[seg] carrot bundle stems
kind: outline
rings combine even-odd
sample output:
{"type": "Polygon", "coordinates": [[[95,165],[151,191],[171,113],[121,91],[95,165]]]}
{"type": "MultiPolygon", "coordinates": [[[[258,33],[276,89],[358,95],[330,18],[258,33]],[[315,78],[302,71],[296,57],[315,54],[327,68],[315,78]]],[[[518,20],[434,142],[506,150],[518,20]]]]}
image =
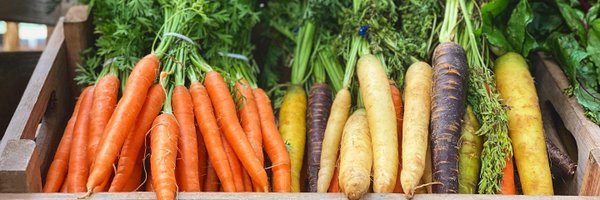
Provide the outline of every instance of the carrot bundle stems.
{"type": "Polygon", "coordinates": [[[332,102],[331,97],[331,90],[327,84],[314,84],[311,88],[308,99],[307,120],[307,136],[306,153],[305,157],[306,161],[308,185],[308,192],[317,192],[318,173],[320,168],[321,152],[323,139],[332,102]]]}
{"type": "Polygon", "coordinates": [[[93,95],[95,88],[94,86],[89,86],[81,93],[84,95],[81,100],[82,101],[80,109],[74,126],[69,158],[69,163],[68,167],[69,171],[67,177],[67,191],[71,193],[78,192],[86,192],[86,181],[89,171],[89,167],[87,161],[87,152],[88,132],[90,117],[90,111],[92,107],[93,95]]]}
{"type": "Polygon", "coordinates": [[[286,146],[281,137],[276,126],[274,113],[269,99],[265,92],[262,89],[258,88],[253,90],[256,101],[261,124],[261,129],[264,147],[267,154],[272,163],[273,181],[273,192],[291,192],[291,164],[289,155],[287,151],[286,146]]]}
{"type": "Polygon", "coordinates": [[[243,131],[238,119],[235,104],[224,79],[218,72],[210,71],[205,74],[205,85],[209,95],[210,99],[213,104],[217,121],[222,129],[226,139],[230,143],[245,169],[247,170],[253,181],[261,191],[265,192],[268,191],[268,182],[266,172],[262,165],[254,153],[250,144],[243,131]]]}
{"type": "Polygon", "coordinates": [[[175,170],[176,166],[177,148],[179,129],[177,120],[171,113],[163,113],[156,118],[153,123],[153,128],[151,134],[151,168],[152,184],[153,188],[156,193],[157,199],[162,200],[170,200],[175,199],[177,190],[175,170]]]}
{"type": "Polygon", "coordinates": [[[164,88],[159,84],[155,84],[150,88],[146,99],[132,129],[124,144],[119,157],[117,169],[115,176],[109,188],[109,192],[123,192],[125,184],[128,182],[134,171],[136,163],[137,156],[144,154],[143,148],[146,135],[150,129],[154,120],[158,115],[162,107],[166,94],[164,88]]]}

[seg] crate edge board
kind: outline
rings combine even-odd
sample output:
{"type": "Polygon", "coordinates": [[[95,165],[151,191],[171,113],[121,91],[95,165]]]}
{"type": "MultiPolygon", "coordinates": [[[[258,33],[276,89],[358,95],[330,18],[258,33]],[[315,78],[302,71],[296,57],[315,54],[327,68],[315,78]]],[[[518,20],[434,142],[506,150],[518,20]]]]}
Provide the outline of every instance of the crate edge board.
{"type": "Polygon", "coordinates": [[[600,127],[593,123],[583,114],[583,109],[578,103],[575,98],[564,95],[563,90],[568,87],[569,83],[566,77],[556,62],[543,53],[539,52],[533,55],[534,63],[536,67],[535,76],[538,85],[536,89],[538,93],[541,102],[547,101],[551,103],[562,120],[566,128],[572,134],[576,141],[578,154],[578,165],[574,180],[576,185],[575,188],[570,188],[568,191],[574,194],[579,194],[585,182],[593,180],[592,177],[585,175],[589,157],[593,150],[600,147],[600,127]]]}
{"type": "MultiPolygon", "coordinates": [[[[214,200],[237,199],[246,199],[250,200],[254,199],[267,200],[286,199],[309,200],[319,199],[323,200],[343,200],[347,199],[345,195],[341,193],[234,193],[212,192],[185,192],[178,193],[177,200],[214,200]]],[[[425,199],[440,200],[484,199],[507,200],[517,199],[524,200],[538,200],[555,199],[560,200],[583,199],[600,199],[597,197],[564,196],[537,196],[519,195],[515,196],[511,195],[480,195],[458,194],[417,194],[412,197],[413,200],[425,200],[425,199]]],[[[157,198],[153,192],[129,192],[127,193],[97,193],[88,198],[90,200],[107,199],[130,200],[148,200],[157,198]]],[[[54,199],[58,200],[67,199],[74,199],[83,195],[85,193],[76,193],[72,194],[62,193],[36,193],[18,194],[10,193],[4,195],[4,199],[8,200],[15,199],[54,199]]],[[[384,194],[368,193],[361,200],[408,199],[402,194],[396,194],[390,193],[384,194]]]]}

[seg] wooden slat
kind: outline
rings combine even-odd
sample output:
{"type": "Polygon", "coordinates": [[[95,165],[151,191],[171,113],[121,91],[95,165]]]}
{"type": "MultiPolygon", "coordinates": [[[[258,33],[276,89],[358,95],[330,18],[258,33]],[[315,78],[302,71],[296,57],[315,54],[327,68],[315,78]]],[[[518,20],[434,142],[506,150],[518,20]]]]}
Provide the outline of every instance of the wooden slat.
{"type": "Polygon", "coordinates": [[[600,147],[591,151],[589,156],[587,168],[585,171],[585,176],[588,177],[582,185],[580,192],[580,195],[587,196],[600,196],[600,147]]]}
{"type": "MultiPolygon", "coordinates": [[[[284,199],[307,200],[346,200],[347,198],[342,193],[249,193],[190,193],[187,192],[183,193],[178,193],[177,200],[227,200],[234,199],[257,200],[280,200],[284,199]]],[[[422,194],[413,196],[412,200],[482,200],[486,199],[503,200],[512,200],[516,199],[523,200],[576,200],[599,199],[596,197],[559,196],[526,196],[522,195],[518,196],[504,195],[485,195],[431,194],[422,194]]],[[[134,193],[101,193],[93,194],[88,200],[112,199],[117,200],[147,200],[156,199],[155,193],[147,192],[138,192],[134,193]]],[[[31,193],[29,194],[2,194],[4,200],[21,199],[25,200],[34,199],[55,200],[74,199],[84,194],[82,193],[73,194],[55,193],[49,194],[31,193]]],[[[371,193],[364,196],[361,200],[405,200],[404,194],[375,194],[371,193]]]]}
{"type": "Polygon", "coordinates": [[[40,192],[43,185],[41,185],[39,160],[37,155],[40,151],[36,148],[35,141],[23,139],[21,140],[9,140],[7,146],[7,150],[0,154],[0,192],[40,192]]]}
{"type": "Polygon", "coordinates": [[[3,40],[3,50],[6,51],[15,51],[19,49],[19,29],[18,22],[12,22],[8,21],[10,22],[6,22],[6,32],[4,33],[3,40]]]}
{"type": "Polygon", "coordinates": [[[0,94],[11,94],[9,95],[4,95],[0,100],[0,138],[3,136],[14,112],[18,105],[22,95],[31,76],[42,52],[40,51],[24,52],[18,51],[20,52],[0,52],[0,94]]]}
{"type": "Polygon", "coordinates": [[[17,181],[30,180],[25,187],[0,187],[0,192],[13,191],[18,188],[16,192],[39,192],[41,188],[35,185],[41,185],[41,174],[45,174],[47,168],[63,130],[73,105],[73,96],[67,84],[68,79],[66,69],[66,54],[64,43],[63,27],[61,18],[45,49],[40,58],[22,98],[0,143],[0,168],[1,175],[11,172],[27,175],[24,177],[12,177],[17,181]],[[14,149],[6,145],[16,142],[25,141],[25,145],[34,142],[35,150],[31,155],[23,155],[19,159],[28,160],[35,160],[33,168],[20,165],[15,166],[11,160],[6,158],[14,158],[14,149]]]}
{"type": "MultiPolygon", "coordinates": [[[[600,147],[600,128],[585,117],[583,110],[574,97],[568,97],[562,92],[570,85],[564,74],[557,64],[547,56],[540,53],[533,56],[533,59],[536,66],[536,76],[535,78],[538,83],[537,89],[539,94],[540,102],[550,102],[556,110],[558,114],[561,118],[565,126],[575,138],[577,144],[578,154],[578,167],[574,179],[567,182],[568,188],[564,188],[568,194],[579,194],[582,184],[587,181],[591,177],[584,174],[588,164],[587,160],[590,153],[593,149],[600,147]]],[[[600,184],[593,186],[600,188],[600,184]]],[[[594,176],[600,176],[598,173],[594,176]]]]}
{"type": "Polygon", "coordinates": [[[71,80],[71,88],[77,95],[82,88],[78,87],[74,79],[76,75],[76,69],[78,65],[82,64],[81,52],[89,47],[93,45],[93,28],[92,21],[90,18],[90,13],[87,5],[72,6],[65,16],[64,27],[64,31],[67,54],[69,80],[71,80]]]}
{"type": "Polygon", "coordinates": [[[62,2],[58,2],[59,4],[51,10],[52,2],[56,2],[56,0],[2,0],[0,8],[0,20],[23,22],[35,23],[44,24],[55,24],[60,17],[61,3],[62,2]]]}

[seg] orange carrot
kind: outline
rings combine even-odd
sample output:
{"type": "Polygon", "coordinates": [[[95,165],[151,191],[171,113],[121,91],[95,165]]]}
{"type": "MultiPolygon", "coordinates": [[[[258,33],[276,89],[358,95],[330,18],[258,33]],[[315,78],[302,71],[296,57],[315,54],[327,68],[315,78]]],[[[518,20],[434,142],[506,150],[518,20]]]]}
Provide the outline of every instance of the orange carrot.
{"type": "Polygon", "coordinates": [[[214,168],[212,166],[210,162],[208,162],[207,169],[207,173],[205,182],[204,186],[203,191],[208,192],[214,192],[218,191],[219,184],[218,182],[218,178],[214,168]]]}
{"type": "MultiPolygon", "coordinates": [[[[254,96],[250,85],[247,80],[243,79],[235,83],[235,86],[238,92],[238,99],[243,99],[241,106],[240,111],[239,109],[240,122],[257,158],[258,158],[260,162],[262,167],[264,168],[264,158],[261,129],[260,122],[258,114],[258,110],[254,96]]],[[[259,191],[261,188],[255,188],[254,191],[259,191]]]]}
{"type": "Polygon", "coordinates": [[[189,92],[185,86],[181,85],[176,85],[173,91],[172,102],[173,111],[179,125],[180,130],[178,146],[178,154],[176,174],[177,174],[177,181],[180,191],[187,192],[200,192],[198,161],[198,146],[195,125],[192,99],[189,92]]]}
{"type": "MultiPolygon", "coordinates": [[[[329,193],[338,193],[340,192],[339,181],[339,159],[338,157],[337,163],[335,167],[333,176],[328,190],[329,193]]],[[[339,156],[339,153],[338,154],[339,156]]]]}
{"type": "Polygon", "coordinates": [[[154,189],[152,185],[153,181],[151,173],[151,166],[149,165],[147,165],[147,168],[145,172],[146,177],[145,186],[145,191],[154,192],[154,189]]]}
{"type": "Polygon", "coordinates": [[[88,195],[91,194],[93,188],[101,184],[103,178],[108,176],[113,169],[112,165],[117,158],[118,154],[122,147],[129,132],[133,126],[146,98],[147,93],[157,75],[159,60],[157,56],[153,54],[149,54],[140,60],[133,69],[127,81],[124,93],[110,119],[104,131],[102,140],[99,145],[92,170],[88,179],[87,186],[88,195]]]}
{"type": "Polygon", "coordinates": [[[244,169],[242,172],[242,176],[243,180],[244,188],[243,192],[251,192],[253,191],[253,187],[251,179],[248,174],[244,169]]]}
{"type": "Polygon", "coordinates": [[[69,168],[67,178],[67,184],[68,192],[85,192],[86,179],[88,175],[89,166],[87,164],[87,152],[88,132],[90,117],[90,112],[92,105],[94,86],[88,86],[82,94],[86,94],[81,99],[82,103],[74,126],[69,159],[69,168]]]}
{"type": "MultiPolygon", "coordinates": [[[[402,130],[403,116],[403,112],[402,99],[400,91],[396,86],[394,81],[390,80],[390,87],[396,115],[397,125],[398,144],[399,160],[401,161],[402,159],[402,130]]],[[[394,193],[403,193],[403,191],[401,183],[401,177],[400,173],[398,173],[396,184],[394,189],[394,193]]],[[[402,163],[403,162],[399,162],[398,167],[398,172],[402,171],[402,163]]]]}
{"type": "Polygon", "coordinates": [[[216,117],[214,113],[212,104],[205,87],[198,82],[193,82],[190,86],[190,92],[193,100],[195,116],[196,116],[197,124],[199,125],[208,154],[208,158],[223,186],[225,192],[234,192],[236,191],[233,179],[233,175],[225,151],[221,137],[221,131],[217,123],[216,117]]]}
{"type": "Polygon", "coordinates": [[[61,186],[60,192],[63,193],[67,193],[68,191],[66,190],[68,190],[66,186],[68,185],[64,184],[61,186]]]}
{"type": "Polygon", "coordinates": [[[141,185],[142,181],[143,158],[144,154],[139,154],[137,160],[135,161],[135,165],[133,169],[133,172],[130,177],[128,181],[125,185],[123,189],[124,192],[130,192],[137,191],[138,187],[141,185]]]}
{"type": "Polygon", "coordinates": [[[93,189],[93,192],[104,192],[108,191],[109,188],[113,178],[113,174],[112,171],[111,171],[108,177],[105,177],[102,182],[99,186],[93,189]]]}
{"type": "Polygon", "coordinates": [[[177,147],[179,131],[178,123],[174,115],[170,113],[163,113],[157,117],[153,123],[153,128],[151,134],[151,174],[153,178],[152,185],[156,193],[157,199],[171,200],[175,199],[177,188],[176,177],[175,173],[177,152],[177,147]]]}
{"type": "Polygon", "coordinates": [[[120,82],[117,76],[110,74],[103,77],[97,82],[93,97],[92,109],[90,115],[93,116],[90,120],[89,131],[88,146],[87,150],[88,154],[88,163],[91,168],[94,156],[95,157],[98,144],[102,137],[105,128],[115,108],[120,85],[120,82]]]}
{"type": "Polygon", "coordinates": [[[159,113],[165,100],[165,92],[163,88],[160,84],[155,84],[150,88],[145,101],[133,127],[122,148],[119,158],[116,174],[112,182],[108,191],[111,192],[124,192],[124,186],[129,180],[133,172],[136,162],[134,162],[139,156],[144,154],[143,148],[146,135],[150,129],[154,120],[159,113]]]}
{"type": "Polygon", "coordinates": [[[206,146],[205,146],[203,138],[199,128],[196,124],[196,131],[198,142],[198,161],[199,165],[198,169],[199,177],[199,184],[202,189],[204,185],[204,183],[205,179],[206,181],[208,163],[206,146]]]}
{"type": "MultiPolygon", "coordinates": [[[[51,164],[48,170],[48,173],[46,177],[46,181],[43,187],[43,192],[57,192],[60,190],[61,192],[65,189],[67,184],[64,184],[65,177],[67,177],[71,144],[73,136],[73,131],[78,115],[79,108],[83,98],[79,98],[74,108],[73,113],[66,126],[61,140],[54,156],[54,159],[51,164]]],[[[81,93],[80,97],[85,96],[85,93],[81,93]]]]}
{"type": "Polygon", "coordinates": [[[291,192],[291,169],[290,158],[285,145],[275,124],[275,120],[270,100],[266,94],[262,89],[258,88],[253,90],[253,93],[256,101],[260,119],[264,147],[272,163],[273,181],[273,191],[278,192],[291,192]]]}
{"type": "Polygon", "coordinates": [[[237,115],[235,104],[229,90],[227,84],[222,76],[218,73],[214,71],[208,71],[205,76],[205,86],[207,90],[214,107],[218,122],[224,133],[225,137],[232,147],[234,151],[244,167],[248,172],[259,191],[264,192],[268,192],[268,181],[266,172],[260,161],[255,155],[249,142],[239,122],[237,115]]]}
{"type": "Polygon", "coordinates": [[[506,165],[503,171],[503,175],[501,189],[500,193],[506,195],[516,195],[516,189],[514,177],[514,171],[513,162],[511,157],[508,157],[507,162],[506,160],[506,165]]]}
{"type": "Polygon", "coordinates": [[[258,112],[258,110],[253,92],[251,87],[248,82],[244,78],[238,82],[235,83],[235,86],[241,98],[244,99],[240,109],[240,121],[243,128],[247,135],[249,141],[259,161],[264,162],[264,157],[262,149],[262,136],[258,112]]]}
{"type": "Polygon", "coordinates": [[[242,170],[243,170],[241,166],[240,167],[240,162],[238,158],[230,145],[223,135],[221,135],[222,140],[223,144],[231,170],[232,171],[234,184],[235,184],[236,192],[242,192],[244,191],[244,187],[242,170]]]}

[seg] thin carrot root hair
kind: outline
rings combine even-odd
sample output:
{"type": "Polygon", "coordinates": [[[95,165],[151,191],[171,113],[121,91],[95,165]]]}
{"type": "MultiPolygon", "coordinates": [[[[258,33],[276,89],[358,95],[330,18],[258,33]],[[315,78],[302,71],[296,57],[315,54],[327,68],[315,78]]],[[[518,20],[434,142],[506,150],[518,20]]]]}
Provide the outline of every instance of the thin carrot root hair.
{"type": "Polygon", "coordinates": [[[411,199],[414,195],[415,191],[421,188],[433,185],[443,184],[440,182],[428,182],[430,183],[425,183],[417,186],[413,188],[409,192],[405,193],[405,197],[408,199],[411,199]]]}

